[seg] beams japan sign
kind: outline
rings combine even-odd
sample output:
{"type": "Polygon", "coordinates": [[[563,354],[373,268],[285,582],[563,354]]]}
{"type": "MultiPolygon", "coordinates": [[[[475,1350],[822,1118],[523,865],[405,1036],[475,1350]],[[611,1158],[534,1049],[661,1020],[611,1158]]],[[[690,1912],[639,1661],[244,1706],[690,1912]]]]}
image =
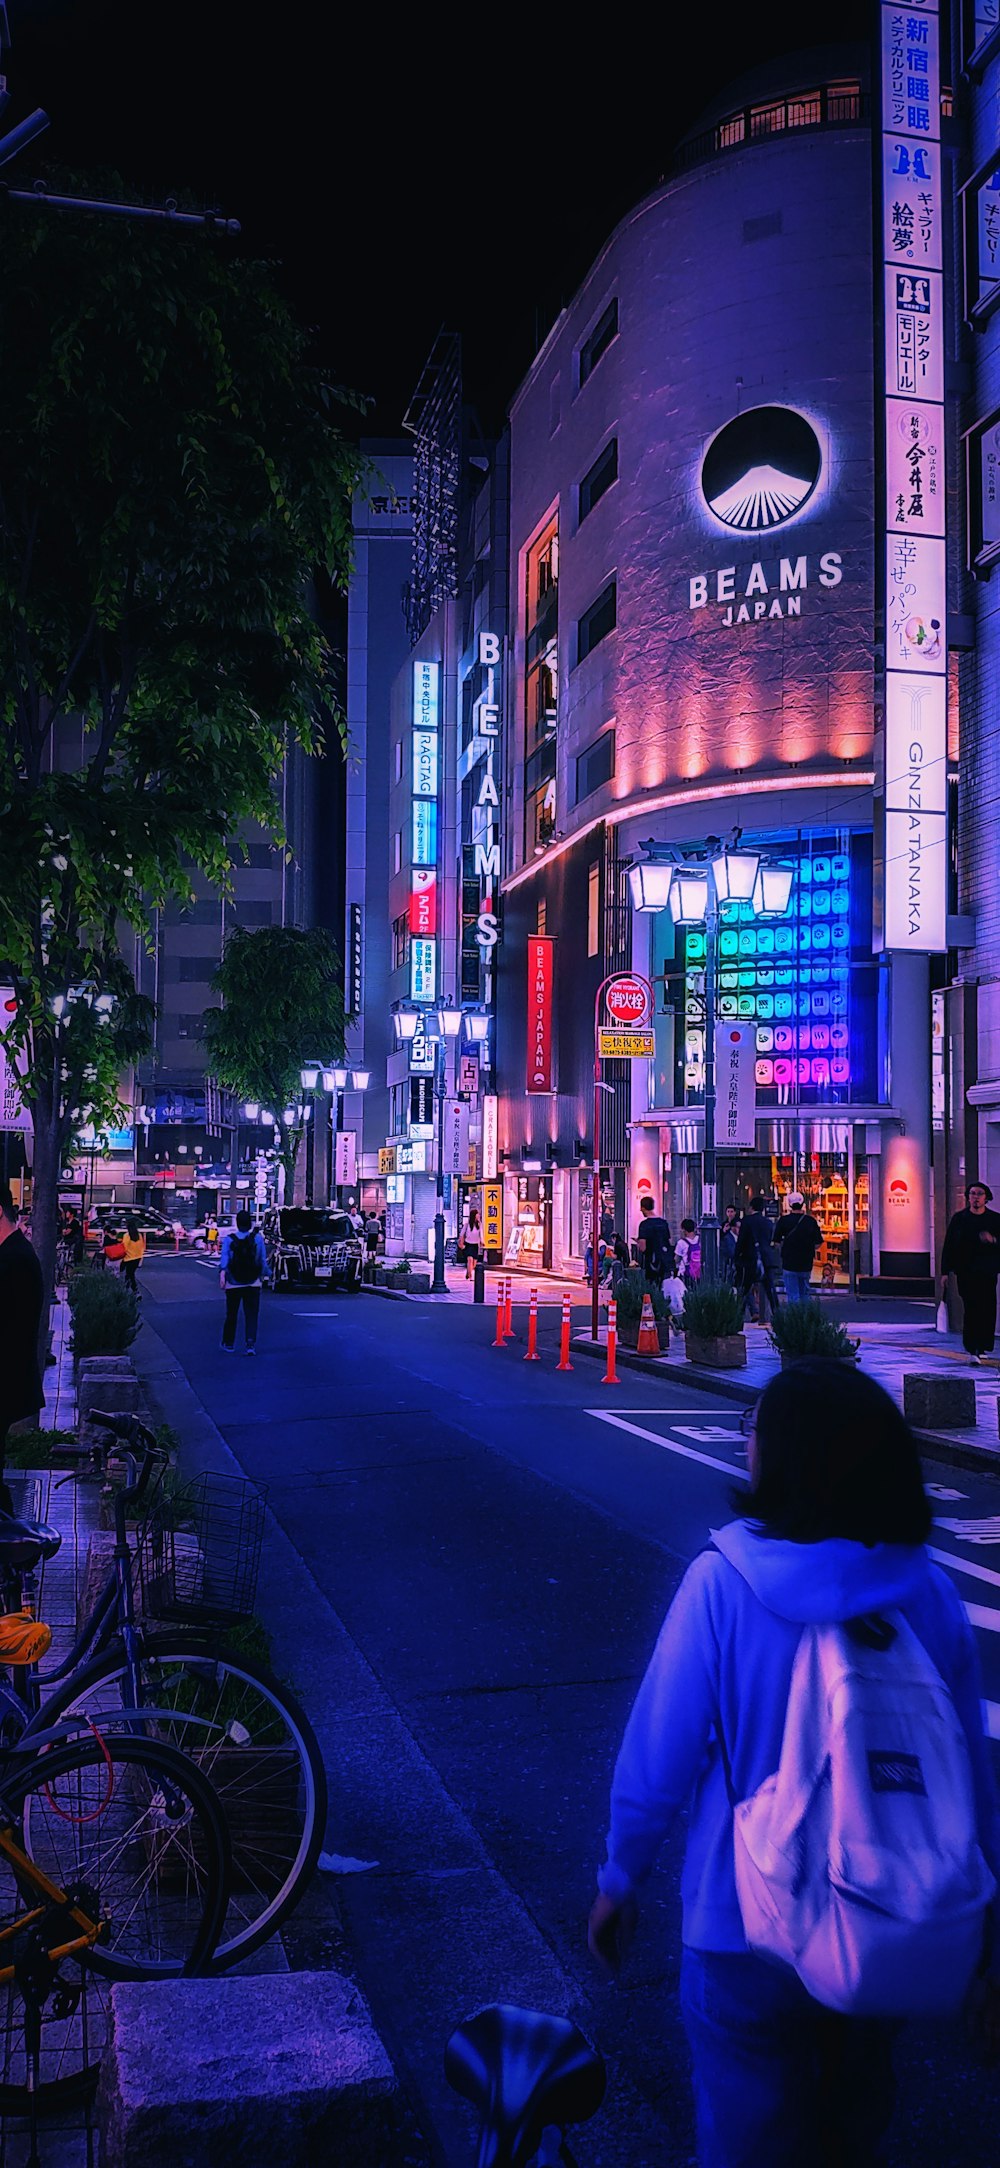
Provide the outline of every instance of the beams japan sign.
{"type": "Polygon", "coordinates": [[[527,1027],[527,1066],[526,1089],[528,1093],[550,1093],[553,1088],[552,1009],[553,997],[554,939],[550,937],[535,935],[528,942],[527,1027]]]}

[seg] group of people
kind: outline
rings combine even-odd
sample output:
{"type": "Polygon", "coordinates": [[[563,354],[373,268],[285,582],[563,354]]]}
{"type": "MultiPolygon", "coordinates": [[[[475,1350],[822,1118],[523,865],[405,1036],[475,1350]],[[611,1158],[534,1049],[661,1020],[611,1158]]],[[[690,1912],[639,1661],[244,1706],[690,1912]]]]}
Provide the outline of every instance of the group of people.
{"type": "MultiPolygon", "coordinates": [[[[726,1207],[719,1237],[720,1262],[723,1277],[742,1291],[747,1316],[757,1315],[763,1324],[778,1305],[778,1264],[780,1259],[786,1300],[793,1303],[807,1300],[813,1264],[824,1238],[816,1218],[806,1210],[804,1196],[794,1190],[787,1198],[788,1211],[775,1220],[769,1213],[764,1195],[754,1195],[745,1214],[733,1205],[726,1207]]],[[[701,1241],[693,1218],[683,1218],[678,1239],[673,1241],[667,1220],[657,1212],[652,1198],[643,1198],[634,1255],[649,1277],[673,1300],[675,1282],[682,1301],[684,1287],[696,1285],[701,1275],[701,1241]]]]}

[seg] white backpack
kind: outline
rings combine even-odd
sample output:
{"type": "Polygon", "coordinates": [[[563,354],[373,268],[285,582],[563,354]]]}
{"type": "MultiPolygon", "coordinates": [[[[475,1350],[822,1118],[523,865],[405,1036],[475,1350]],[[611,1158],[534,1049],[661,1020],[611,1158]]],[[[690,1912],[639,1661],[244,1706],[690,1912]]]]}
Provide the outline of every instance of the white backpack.
{"type": "Polygon", "coordinates": [[[950,1692],[902,1614],[893,1610],[875,1621],[804,1628],[794,1660],[779,1767],[749,1799],[733,1806],[736,1885],[749,1948],[791,1966],[811,1996],[828,2007],[850,2014],[901,2018],[954,2011],[962,2002],[982,1953],[985,1912],[996,1886],[978,1843],[969,1749],[950,1692]]]}

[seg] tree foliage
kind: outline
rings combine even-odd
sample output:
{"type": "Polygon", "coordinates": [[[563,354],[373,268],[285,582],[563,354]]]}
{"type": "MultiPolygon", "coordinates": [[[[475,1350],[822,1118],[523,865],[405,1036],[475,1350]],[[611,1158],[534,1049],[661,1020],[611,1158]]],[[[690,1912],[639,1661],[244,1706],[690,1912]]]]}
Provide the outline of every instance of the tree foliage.
{"type": "Polygon", "coordinates": [[[273,927],[256,930],[234,928],[227,937],[222,962],[212,982],[224,1005],[205,1014],[205,1041],[210,1068],[237,1097],[271,1109],[281,1129],[281,1152],[289,1196],[303,1128],[300,1123],[285,1127],[282,1112],[302,1099],[300,1068],[312,1059],[327,1064],[342,1058],[344,1021],[339,958],[335,943],[325,930],[273,927]]]}
{"type": "Polygon", "coordinates": [[[230,832],[245,817],[279,828],[273,785],[289,739],[318,749],[321,712],[330,710],[330,653],[308,603],[313,568],[343,588],[351,563],[351,499],[362,465],[341,424],[346,396],[319,372],[267,269],[205,235],[0,202],[0,385],[0,849],[0,954],[19,991],[14,1037],[31,1055],[26,1090],[34,1106],[36,1218],[54,1249],[54,1186],[65,1147],[81,1116],[102,1115],[106,1094],[80,1106],[85,1069],[68,1042],[83,1027],[80,1003],[55,1014],[52,1000],[84,982],[133,1003],[118,957],[117,922],[146,929],[150,902],[189,891],[192,864],[225,886],[230,832]]]}

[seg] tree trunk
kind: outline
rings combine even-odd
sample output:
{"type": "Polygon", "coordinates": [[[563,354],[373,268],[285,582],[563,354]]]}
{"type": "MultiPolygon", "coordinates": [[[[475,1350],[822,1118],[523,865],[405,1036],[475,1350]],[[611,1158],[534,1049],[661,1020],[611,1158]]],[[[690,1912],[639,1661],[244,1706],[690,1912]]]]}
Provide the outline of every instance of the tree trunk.
{"type": "Polygon", "coordinates": [[[55,1285],[58,1217],[58,1193],[64,1143],[61,1118],[58,1111],[45,1106],[41,1097],[34,1106],[34,1137],[32,1159],[32,1242],[42,1268],[44,1295],[39,1334],[39,1361],[43,1376],[50,1346],[50,1307],[55,1285]]]}

